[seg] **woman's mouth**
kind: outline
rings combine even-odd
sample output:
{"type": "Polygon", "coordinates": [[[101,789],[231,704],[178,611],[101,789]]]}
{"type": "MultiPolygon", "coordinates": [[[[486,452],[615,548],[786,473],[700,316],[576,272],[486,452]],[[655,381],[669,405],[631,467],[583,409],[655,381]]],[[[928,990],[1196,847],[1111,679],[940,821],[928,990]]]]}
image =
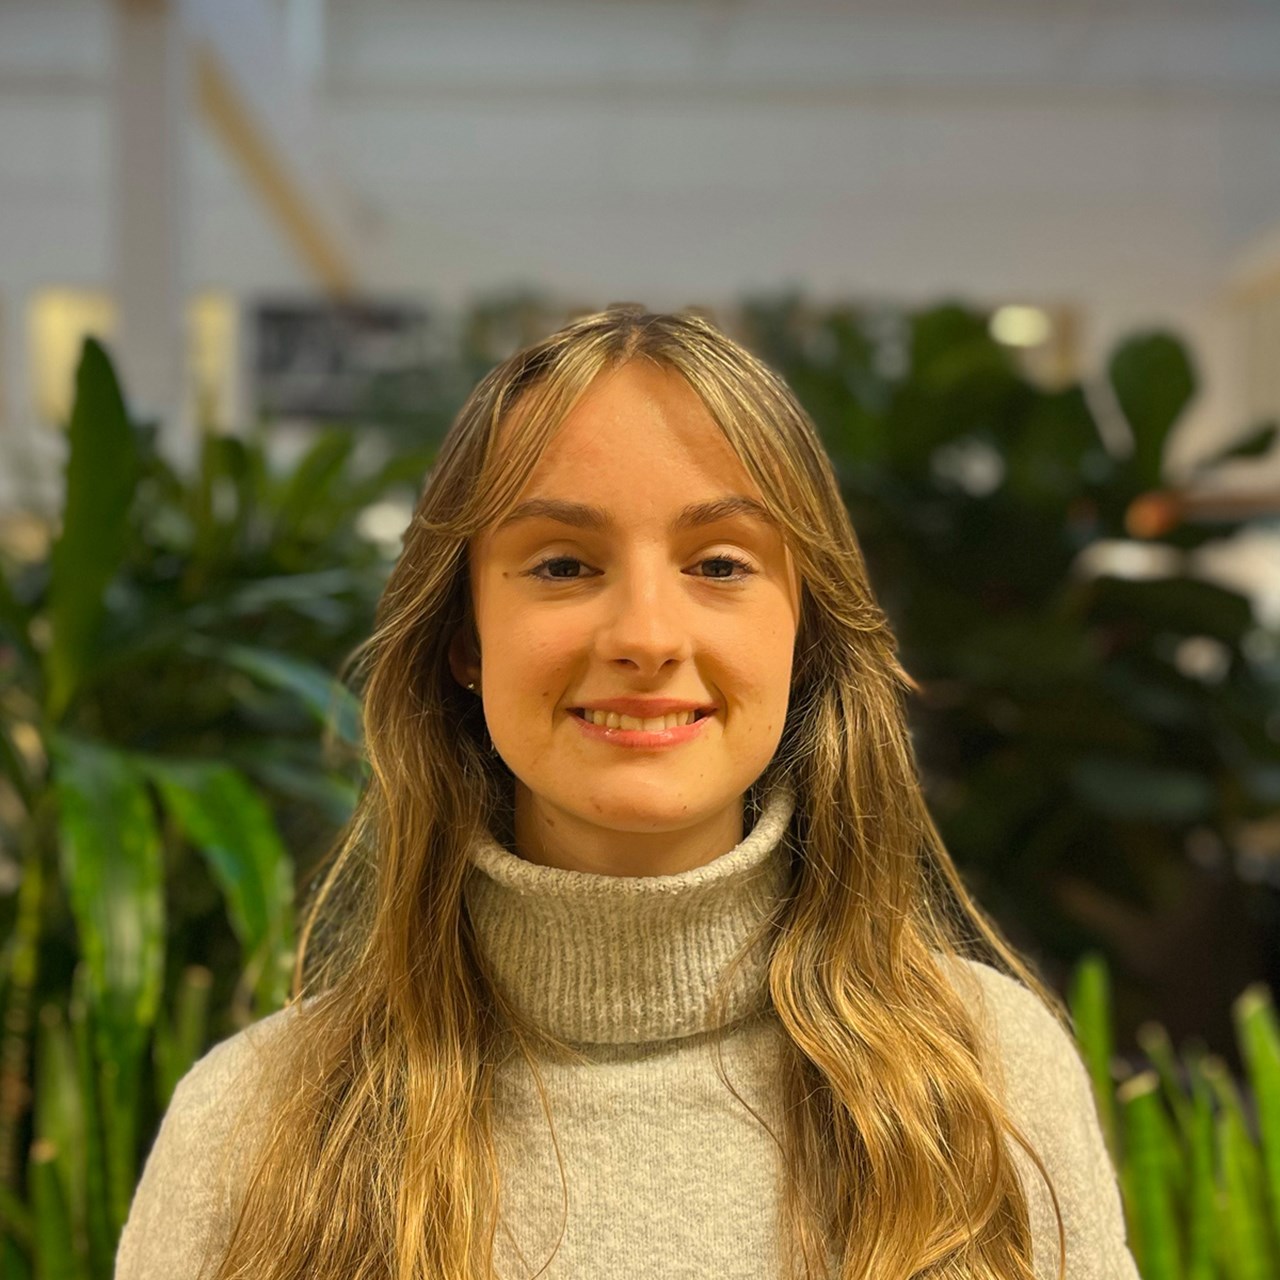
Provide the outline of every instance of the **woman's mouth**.
{"type": "Polygon", "coordinates": [[[646,718],[601,711],[589,711],[584,708],[571,708],[573,714],[598,726],[631,731],[646,731],[655,732],[687,725],[713,714],[714,708],[700,708],[693,711],[674,712],[664,716],[646,718]]]}
{"type": "Polygon", "coordinates": [[[584,708],[571,708],[570,714],[588,740],[617,747],[638,748],[665,748],[687,743],[703,735],[709,722],[715,718],[715,708],[676,714],[646,721],[613,713],[594,713],[604,724],[588,718],[584,708]],[[645,728],[646,723],[653,727],[645,728]]]}

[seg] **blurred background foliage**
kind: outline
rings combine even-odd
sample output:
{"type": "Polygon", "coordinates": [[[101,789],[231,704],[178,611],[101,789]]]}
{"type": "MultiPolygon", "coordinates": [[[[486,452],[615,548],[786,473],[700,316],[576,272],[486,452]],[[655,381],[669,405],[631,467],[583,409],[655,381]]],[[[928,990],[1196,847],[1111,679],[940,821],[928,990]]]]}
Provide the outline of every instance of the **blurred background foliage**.
{"type": "MultiPolygon", "coordinates": [[[[1201,1033],[1225,1052],[1232,1051],[1231,997],[1252,979],[1277,977],[1276,875],[1280,857],[1280,645],[1249,597],[1196,571],[1195,551],[1239,534],[1261,516],[1162,521],[1156,496],[1176,490],[1165,463],[1169,439],[1196,392],[1193,358],[1173,333],[1136,333],[1112,351],[1099,386],[1044,386],[1021,373],[1015,355],[990,337],[985,316],[953,304],[909,315],[807,306],[797,298],[748,304],[741,335],[792,384],[814,418],[834,461],[877,595],[891,617],[907,668],[924,688],[909,713],[931,809],[971,889],[1062,987],[1069,962],[1096,945],[1112,961],[1122,1038],[1153,1012],[1176,1034],[1201,1033]]],[[[1276,424],[1250,424],[1181,482],[1194,487],[1225,463],[1261,457],[1276,445],[1276,424]]]]}
{"type": "MultiPolygon", "coordinates": [[[[461,323],[453,362],[415,374],[421,417],[394,416],[320,430],[287,468],[272,462],[268,422],[237,436],[205,432],[193,474],[181,474],[158,453],[155,426],[131,421],[106,350],[86,342],[69,425],[64,511],[44,559],[0,561],[0,1009],[0,1206],[8,1264],[22,1271],[47,1220],[63,1224],[42,1247],[70,1249],[66,1274],[105,1276],[145,1152],[176,1081],[207,1046],[284,1003],[294,950],[294,900],[352,808],[364,777],[357,700],[334,677],[366,635],[404,524],[448,424],[470,387],[497,360],[563,321],[564,306],[521,295],[480,302],[461,323]]],[[[1122,1050],[1140,1020],[1157,1017],[1177,1039],[1194,1033],[1238,1069],[1230,1001],[1251,980],[1275,981],[1280,743],[1280,640],[1244,595],[1195,573],[1192,552],[1242,531],[1247,516],[1137,527],[1134,513],[1169,485],[1165,445],[1196,389],[1192,357],[1172,333],[1135,334],[1110,355],[1103,387],[1043,386],[989,335],[986,316],[954,303],[910,313],[813,306],[797,296],[750,300],[722,323],[788,380],[818,424],[908,670],[923,687],[909,714],[931,808],[971,890],[1059,986],[1085,949],[1107,958],[1122,1050]],[[1159,568],[1134,575],[1101,552],[1140,542],[1159,568]]],[[[1201,464],[1197,477],[1272,449],[1277,428],[1262,422],[1201,464]]]]}

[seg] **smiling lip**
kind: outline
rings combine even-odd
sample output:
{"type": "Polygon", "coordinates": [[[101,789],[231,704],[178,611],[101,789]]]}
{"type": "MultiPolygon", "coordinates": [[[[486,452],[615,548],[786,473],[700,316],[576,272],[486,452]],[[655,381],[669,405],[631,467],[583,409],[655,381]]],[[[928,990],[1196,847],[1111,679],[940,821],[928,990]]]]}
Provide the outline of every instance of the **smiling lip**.
{"type": "Polygon", "coordinates": [[[601,698],[589,703],[581,703],[572,710],[595,712],[616,712],[622,716],[634,716],[638,719],[652,719],[656,716],[669,716],[676,712],[709,712],[715,708],[706,703],[690,703],[677,698],[601,698]]]}
{"type": "Polygon", "coordinates": [[[567,713],[587,737],[600,743],[629,748],[665,748],[687,743],[702,734],[715,717],[714,711],[685,725],[676,726],[670,729],[653,730],[612,728],[595,724],[572,709],[567,713]]]}
{"type": "Polygon", "coordinates": [[[612,712],[644,719],[688,711],[714,711],[714,705],[696,703],[684,700],[664,698],[616,697],[611,699],[597,700],[571,709],[576,711],[585,710],[612,712]]]}

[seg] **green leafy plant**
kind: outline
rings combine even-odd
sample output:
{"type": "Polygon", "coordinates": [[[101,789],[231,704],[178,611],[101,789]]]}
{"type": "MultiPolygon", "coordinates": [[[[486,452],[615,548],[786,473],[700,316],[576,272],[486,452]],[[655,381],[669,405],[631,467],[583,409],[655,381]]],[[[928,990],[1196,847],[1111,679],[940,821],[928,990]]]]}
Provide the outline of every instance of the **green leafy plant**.
{"type": "Polygon", "coordinates": [[[290,474],[274,475],[259,440],[204,434],[196,473],[188,483],[153,449],[154,431],[129,419],[111,361],[97,341],[84,345],[70,423],[62,520],[47,560],[4,565],[0,578],[0,813],[19,888],[6,905],[0,1085],[0,1205],[7,1274],[107,1276],[150,1135],[177,1081],[209,1043],[281,1006],[288,993],[294,946],[295,851],[313,838],[320,847],[350,812],[359,782],[341,765],[359,757],[359,705],[330,673],[367,629],[388,562],[355,528],[359,514],[394,486],[420,481],[431,453],[402,454],[363,477],[349,473],[353,437],[336,429],[320,434],[290,474]]]}
{"type": "Polygon", "coordinates": [[[1252,983],[1232,1002],[1232,1014],[1247,1073],[1242,1086],[1237,1084],[1223,1059],[1194,1039],[1177,1055],[1163,1026],[1153,1021],[1142,1025],[1138,1037],[1150,1064],[1113,1086],[1109,971],[1103,957],[1097,952],[1084,955],[1073,973],[1068,998],[1080,1047],[1091,1076],[1099,1117],[1122,1188],[1130,1245],[1144,1280],[1261,1280],[1275,1275],[1280,1253],[1280,1027],[1269,986],[1252,983]]]}
{"type": "Polygon", "coordinates": [[[1224,465],[1265,457],[1277,444],[1275,423],[1254,424],[1175,481],[1168,463],[1169,441],[1196,393],[1195,365],[1183,344],[1169,332],[1137,333],[1118,344],[1095,381],[1044,388],[1024,374],[1013,353],[992,339],[986,314],[958,303],[905,312],[812,304],[795,296],[751,301],[735,321],[740,337],[787,378],[819,425],[875,584],[921,692],[909,708],[931,810],[969,884],[1017,942],[1043,955],[1060,978],[1083,948],[1102,947],[1115,965],[1125,1010],[1153,1003],[1208,1020],[1227,1008],[1237,975],[1252,968],[1247,920],[1266,917],[1265,889],[1203,867],[1190,852],[1226,860],[1280,804],[1280,638],[1256,616],[1250,597],[1203,574],[1193,553],[1236,536],[1263,518],[1229,515],[1138,527],[1134,513],[1156,493],[1198,484],[1224,465]],[[1205,975],[1192,931],[1218,926],[1216,976],[1205,975]]]}

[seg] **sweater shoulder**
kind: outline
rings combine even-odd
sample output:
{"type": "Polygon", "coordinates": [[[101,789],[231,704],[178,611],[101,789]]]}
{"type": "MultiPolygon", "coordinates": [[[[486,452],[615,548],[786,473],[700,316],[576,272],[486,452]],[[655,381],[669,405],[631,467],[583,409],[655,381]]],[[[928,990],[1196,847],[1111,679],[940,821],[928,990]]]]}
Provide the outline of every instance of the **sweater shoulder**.
{"type": "Polygon", "coordinates": [[[172,1111],[181,1091],[183,1107],[189,1111],[215,1108],[220,1111],[243,1095],[242,1091],[267,1068],[275,1063],[298,1011],[298,1005],[292,1004],[268,1014],[215,1044],[194,1062],[177,1084],[170,1107],[172,1111]]]}
{"type": "Polygon", "coordinates": [[[1018,979],[982,961],[962,957],[958,969],[954,965],[947,971],[977,1020],[1003,1074],[1005,1085],[1013,1095],[1060,1096],[1064,1090],[1077,1102],[1078,1084],[1088,1075],[1073,1035],[1036,993],[1018,979]]]}
{"type": "MultiPolygon", "coordinates": [[[[1115,1167],[1104,1138],[1091,1079],[1075,1039],[1036,993],[1016,978],[980,961],[964,958],[958,968],[951,966],[947,972],[974,1012],[992,1052],[1000,1089],[1011,1117],[1042,1159],[1058,1195],[1066,1238],[1067,1274],[1076,1280],[1138,1280],[1138,1273],[1127,1239],[1127,1226],[1115,1167]]],[[[1019,1144],[1009,1146],[1026,1188],[1036,1254],[1035,1270],[1038,1277],[1056,1277],[1058,1261],[1057,1221],[1041,1177],[1019,1144]]]]}
{"type": "Polygon", "coordinates": [[[114,1280],[195,1280],[203,1263],[226,1242],[231,1207],[254,1150],[251,1139],[270,1119],[271,1091],[265,1086],[297,1011],[296,1003],[271,1013],[215,1044],[196,1060],[177,1083],[144,1164],[117,1247],[114,1280]]]}

